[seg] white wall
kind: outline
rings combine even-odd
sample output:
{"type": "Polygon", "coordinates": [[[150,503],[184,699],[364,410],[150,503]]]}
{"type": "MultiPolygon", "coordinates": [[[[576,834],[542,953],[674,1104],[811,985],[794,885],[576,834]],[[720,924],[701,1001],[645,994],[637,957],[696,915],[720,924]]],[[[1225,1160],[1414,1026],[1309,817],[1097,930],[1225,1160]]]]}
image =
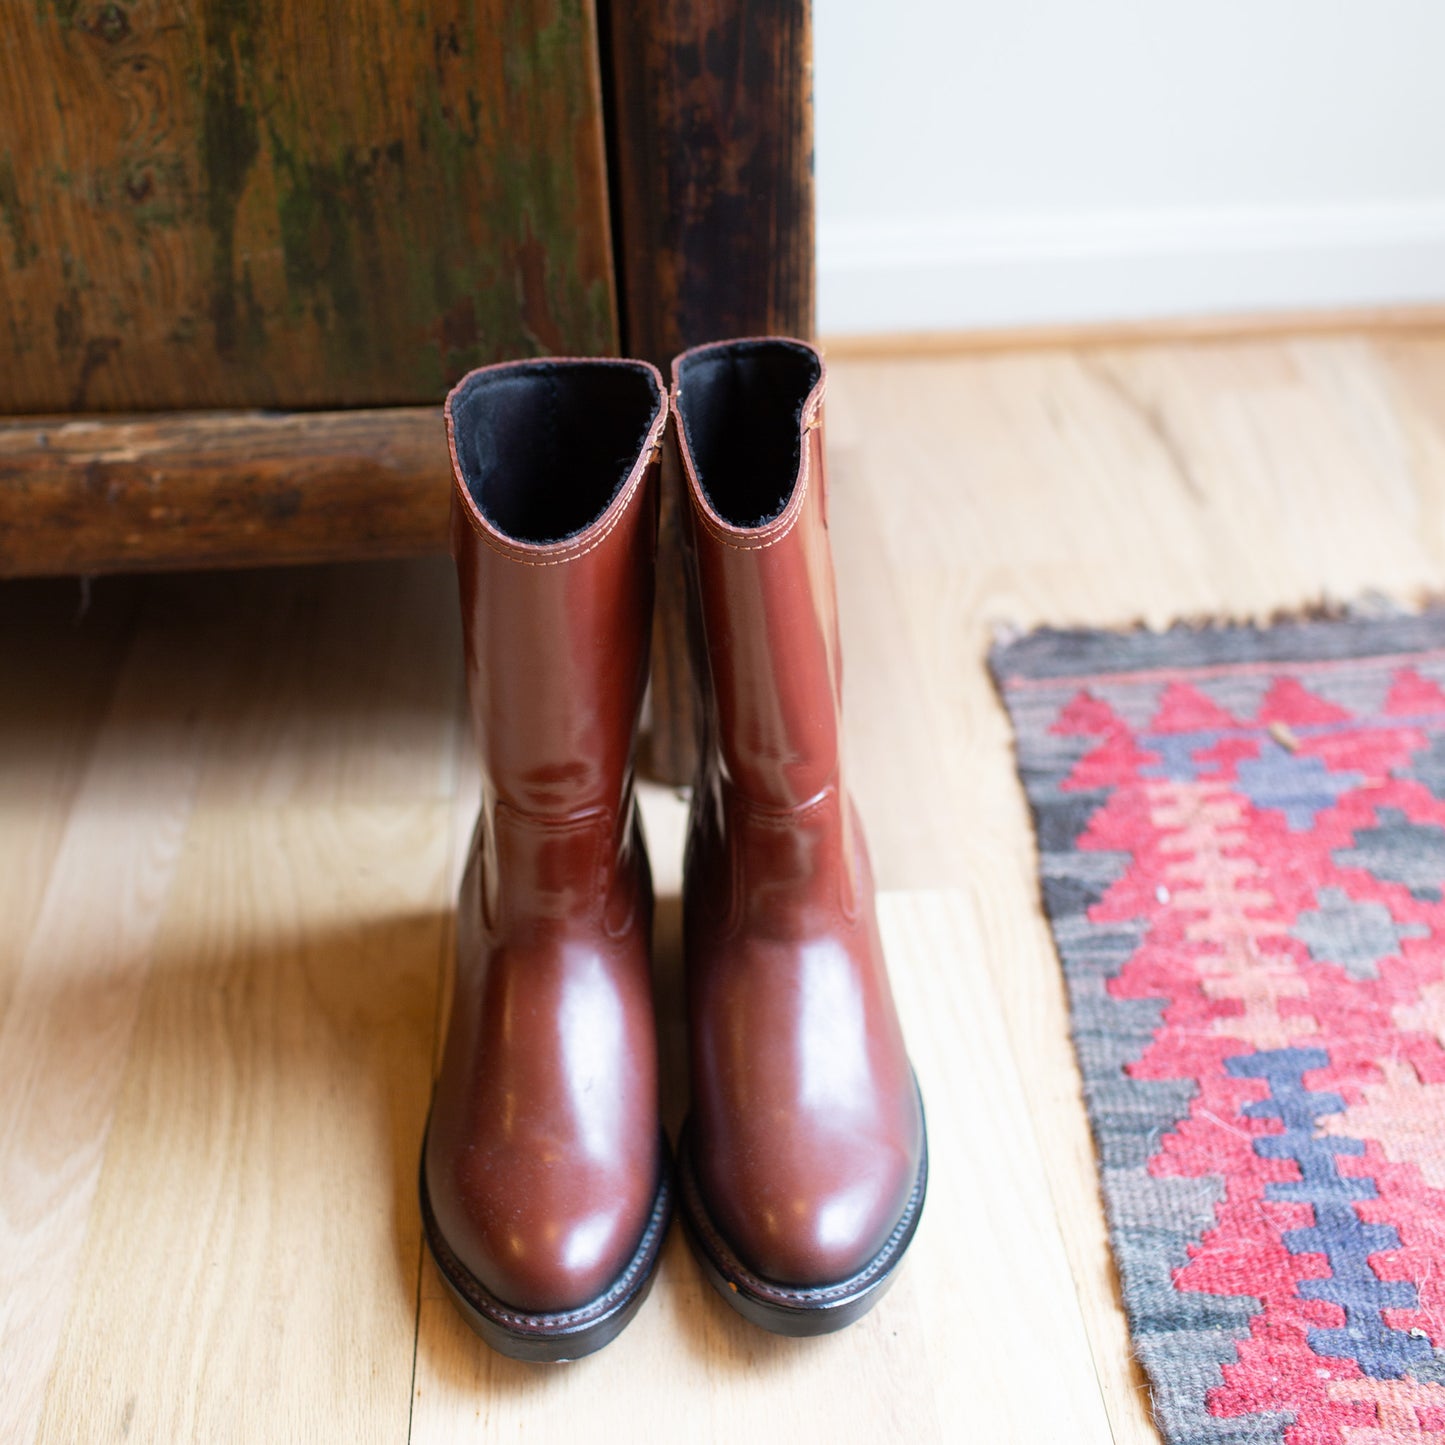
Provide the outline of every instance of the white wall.
{"type": "Polygon", "coordinates": [[[981,327],[1445,300],[1445,0],[915,0],[814,0],[820,330],[825,334],[981,327]]]}

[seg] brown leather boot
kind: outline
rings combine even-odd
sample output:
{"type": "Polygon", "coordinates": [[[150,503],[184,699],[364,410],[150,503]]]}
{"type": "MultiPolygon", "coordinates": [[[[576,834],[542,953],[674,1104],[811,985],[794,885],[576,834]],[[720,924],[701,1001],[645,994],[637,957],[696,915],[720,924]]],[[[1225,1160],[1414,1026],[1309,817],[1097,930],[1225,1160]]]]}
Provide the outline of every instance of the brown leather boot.
{"type": "Polygon", "coordinates": [[[824,366],[811,345],[764,338],[699,347],[674,360],[672,401],[690,504],[690,558],[700,621],[698,672],[704,691],[704,734],[685,865],[684,910],[692,1100],[681,1147],[679,1192],[700,1260],[723,1297],[751,1321],[781,1334],[812,1335],[838,1329],[864,1314],[886,1290],[918,1224],[926,1188],[927,1152],[921,1100],[906,1054],[880,946],[867,848],[845,786],[840,756],[840,662],[821,431],[824,366]]]}
{"type": "Polygon", "coordinates": [[[632,793],[632,754],[647,671],[657,516],[657,459],[668,410],[660,373],[640,362],[548,360],[491,366],[472,373],[453,390],[445,407],[454,469],[453,548],[459,577],[468,693],[483,772],[482,804],[458,903],[456,969],[449,1029],[423,1151],[420,1187],[425,1236],[443,1277],[472,1328],[501,1353],[529,1360],[569,1360],[596,1350],[620,1332],[646,1296],[670,1215],[668,1161],[660,1130],[650,970],[651,882],[632,793]]]}

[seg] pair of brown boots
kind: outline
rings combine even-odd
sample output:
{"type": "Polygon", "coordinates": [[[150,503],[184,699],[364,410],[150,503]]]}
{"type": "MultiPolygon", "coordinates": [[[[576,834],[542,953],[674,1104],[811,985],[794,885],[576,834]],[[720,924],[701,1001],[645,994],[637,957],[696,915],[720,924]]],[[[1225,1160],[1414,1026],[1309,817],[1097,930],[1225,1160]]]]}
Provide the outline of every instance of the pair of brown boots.
{"type": "Polygon", "coordinates": [[[859,1318],[886,1290],[919,1222],[928,1174],[924,1117],[887,982],[865,844],[840,768],[840,664],[820,425],[825,369],[816,350],[798,341],[759,338],[700,347],[675,359],[670,403],[658,370],[639,361],[544,359],[473,371],[449,395],[446,414],[454,467],[453,544],[459,577],[469,698],[482,765],[484,797],[459,896],[454,1000],[421,1163],[421,1206],[428,1245],[464,1316],[491,1346],[518,1359],[569,1360],[603,1347],[638,1310],[652,1279],[677,1191],[699,1261],[725,1299],[751,1321],[789,1336],[825,1333],[859,1318]],[[660,459],[670,410],[685,478],[696,666],[705,717],[685,861],[684,918],[692,1108],[679,1143],[677,1182],[659,1119],[657,1054],[650,984],[651,880],[633,795],[632,758],[649,663],[660,459]]]}

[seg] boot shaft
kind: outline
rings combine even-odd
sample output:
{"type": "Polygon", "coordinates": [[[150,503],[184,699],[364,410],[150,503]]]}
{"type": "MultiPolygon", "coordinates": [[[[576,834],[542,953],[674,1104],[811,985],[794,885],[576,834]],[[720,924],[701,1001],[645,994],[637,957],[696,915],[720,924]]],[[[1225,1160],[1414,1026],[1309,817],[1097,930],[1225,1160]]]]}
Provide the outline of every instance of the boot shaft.
{"type": "Polygon", "coordinates": [[[446,419],[453,463],[452,544],[459,582],[468,699],[489,798],[520,815],[562,820],[598,808],[615,815],[623,805],[648,662],[657,517],[657,470],[667,406],[659,373],[643,362],[552,359],[485,367],[464,378],[447,398],[446,419]]]}
{"type": "Polygon", "coordinates": [[[926,1178],[921,1109],[889,988],[867,855],[840,764],[840,661],[835,587],[828,543],[821,419],[824,373],[818,353],[798,341],[753,340],[699,348],[674,362],[674,401],[687,488],[708,728],[690,819],[683,902],[691,1097],[682,1161],[683,1199],[706,1269],[727,1300],[753,1321],[789,1334],[819,1333],[860,1315],[877,1296],[874,1281],[890,1278],[917,1219],[926,1178]]]}
{"type": "Polygon", "coordinates": [[[802,342],[772,339],[722,343],[685,352],[673,364],[673,398],[681,463],[690,502],[690,556],[700,628],[695,671],[704,684],[704,766],[716,765],[741,796],[764,809],[796,809],[836,781],[839,768],[841,677],[835,586],[827,528],[822,422],[825,369],[817,351],[802,342]]]}

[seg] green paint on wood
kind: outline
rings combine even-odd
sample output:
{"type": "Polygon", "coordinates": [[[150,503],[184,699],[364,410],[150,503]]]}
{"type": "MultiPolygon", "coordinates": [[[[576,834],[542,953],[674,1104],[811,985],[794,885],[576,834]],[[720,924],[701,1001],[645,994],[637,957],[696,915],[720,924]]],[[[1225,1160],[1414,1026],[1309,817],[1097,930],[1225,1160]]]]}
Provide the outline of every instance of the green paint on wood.
{"type": "Polygon", "coordinates": [[[383,404],[432,400],[472,365],[526,353],[612,351],[617,341],[610,278],[597,275],[600,261],[588,138],[596,124],[589,0],[416,4],[401,0],[326,0],[304,21],[308,44],[297,47],[270,0],[191,0],[186,26],[158,25],[158,8],[125,0],[35,0],[55,48],[116,81],[115,92],[55,99],[115,115],[148,85],[139,68],[154,65],[172,87],[165,117],[146,115],[71,151],[58,144],[20,175],[32,204],[26,209],[0,137],[0,262],[18,276],[28,260],[27,286],[58,259],[47,238],[75,213],[80,256],[126,256],[133,287],[108,298],[71,273],[47,280],[44,305],[30,308],[38,343],[63,359],[67,377],[96,375],[94,403],[112,404],[104,330],[125,337],[128,357],[160,344],[171,352],[156,394],[172,405],[190,384],[176,357],[193,359],[197,395],[234,404],[383,404]]]}
{"type": "Polygon", "coordinates": [[[73,27],[77,13],[81,9],[82,0],[38,0],[37,9],[43,19],[48,12],[53,12],[61,27],[67,29],[73,27]]]}
{"type": "Polygon", "coordinates": [[[108,3],[99,7],[90,18],[86,27],[90,32],[107,43],[114,44],[127,36],[130,32],[129,18],[125,10],[117,3],[108,3]]]}
{"type": "MultiPolygon", "coordinates": [[[[437,51],[435,69],[428,71],[418,94],[419,161],[430,175],[430,207],[436,228],[429,248],[407,215],[408,298],[411,311],[423,320],[424,345],[418,357],[419,379],[437,395],[472,367],[495,357],[495,299],[501,278],[495,254],[479,254],[470,243],[464,208],[447,204],[447,197],[475,190],[475,176],[486,168],[489,158],[479,152],[481,118],[475,97],[468,91],[462,116],[447,105],[442,91],[443,68],[455,58],[465,59],[475,40],[467,30],[437,51]]],[[[515,328],[515,304],[507,306],[504,326],[515,328]]]]}
{"type": "Polygon", "coordinates": [[[501,42],[505,89],[489,95],[467,83],[478,47],[497,43],[464,23],[433,34],[433,65],[414,88],[420,154],[411,157],[405,199],[394,220],[405,238],[407,310],[428,342],[411,375],[434,395],[471,367],[492,360],[551,351],[606,352],[616,347],[616,323],[609,280],[583,272],[589,237],[581,227],[606,221],[582,214],[573,168],[558,163],[557,150],[532,143],[529,122],[534,115],[538,132],[566,138],[566,150],[594,118],[584,69],[592,39],[581,0],[564,0],[539,34],[531,14],[510,12],[501,42]],[[470,207],[484,203],[495,242],[485,248],[475,245],[470,207]]]}
{"type": "Polygon", "coordinates": [[[78,353],[85,339],[85,319],[86,307],[84,294],[94,290],[83,260],[66,249],[61,252],[62,284],[52,311],[56,348],[59,354],[68,360],[78,353]]]}
{"type": "Polygon", "coordinates": [[[261,23],[249,0],[208,0],[201,8],[206,53],[201,116],[201,152],[206,222],[212,241],[210,312],[216,349],[223,359],[235,358],[242,338],[236,284],[235,229],[240,200],[259,151],[259,129],[253,104],[243,95],[243,81],[250,81],[254,58],[254,27],[261,23]]]}
{"type": "Polygon", "coordinates": [[[244,324],[244,345],[249,354],[259,355],[266,343],[266,318],[264,309],[255,291],[249,258],[243,263],[239,291],[241,303],[241,313],[244,324]]]}
{"type": "MultiPolygon", "coordinates": [[[[495,175],[502,194],[504,213],[511,219],[517,258],[515,303],[520,303],[523,325],[535,349],[543,349],[559,333],[577,337],[581,345],[594,352],[616,349],[617,331],[610,287],[582,280],[580,238],[576,234],[576,192],[570,176],[559,171],[548,154],[522,147],[508,147],[498,156],[495,175]]],[[[566,133],[576,135],[585,125],[592,108],[591,88],[581,83],[580,70],[591,45],[589,9],[579,0],[557,0],[551,22],[534,28],[532,16],[509,10],[504,50],[507,81],[516,94],[566,98],[566,133]]]]}
{"type": "Polygon", "coordinates": [[[293,317],[309,308],[322,329],[327,345],[328,362],[338,376],[366,370],[375,359],[370,334],[371,312],[384,303],[386,279],[377,263],[375,176],[378,158],[360,159],[354,146],[344,146],[338,159],[330,161],[299,157],[274,130],[270,135],[280,193],[278,214],[287,288],[293,317]]]}
{"type": "Polygon", "coordinates": [[[31,236],[11,157],[7,154],[0,158],[0,216],[10,237],[13,265],[21,270],[39,255],[38,247],[31,236]]]}
{"type": "Polygon", "coordinates": [[[118,204],[144,242],[152,230],[171,231],[190,223],[193,211],[190,190],[190,178],[185,161],[180,156],[165,153],[152,145],[143,153],[136,154],[122,161],[120,169],[120,193],[118,204]]]}
{"type": "Polygon", "coordinates": [[[76,350],[81,343],[83,331],[83,321],[80,297],[77,291],[67,290],[55,305],[53,316],[57,350],[64,356],[76,350]]]}

